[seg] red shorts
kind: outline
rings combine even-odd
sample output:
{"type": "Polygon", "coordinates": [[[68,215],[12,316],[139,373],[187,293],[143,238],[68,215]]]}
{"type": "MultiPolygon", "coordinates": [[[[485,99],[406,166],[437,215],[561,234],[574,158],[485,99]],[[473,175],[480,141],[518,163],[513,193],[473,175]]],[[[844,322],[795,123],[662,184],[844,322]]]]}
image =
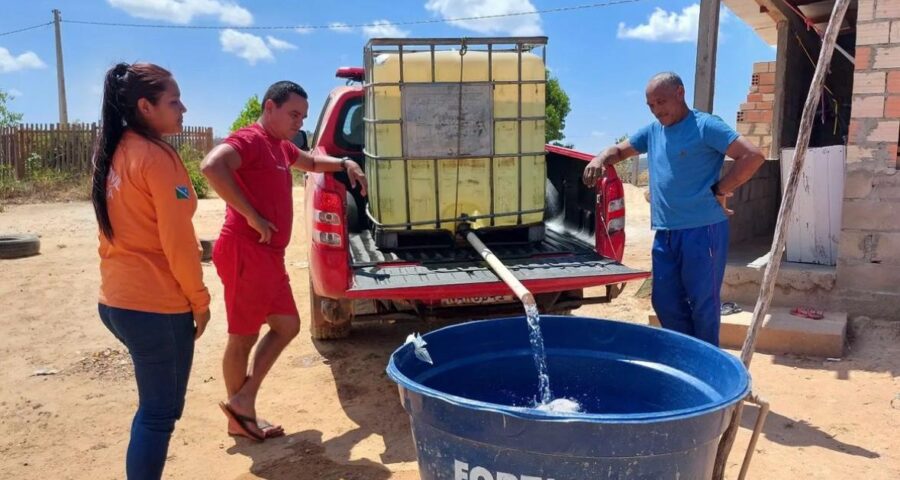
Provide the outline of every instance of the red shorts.
{"type": "Polygon", "coordinates": [[[290,285],[289,277],[286,270],[283,253],[255,244],[251,241],[232,236],[220,236],[215,243],[213,254],[213,261],[223,284],[229,334],[242,335],[257,335],[269,315],[290,315],[299,316],[290,285]]]}

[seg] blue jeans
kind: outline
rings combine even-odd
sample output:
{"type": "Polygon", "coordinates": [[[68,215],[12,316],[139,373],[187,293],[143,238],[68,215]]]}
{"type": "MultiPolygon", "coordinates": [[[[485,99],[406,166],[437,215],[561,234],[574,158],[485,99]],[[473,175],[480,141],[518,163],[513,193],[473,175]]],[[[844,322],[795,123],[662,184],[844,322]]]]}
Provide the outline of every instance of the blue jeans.
{"type": "Polygon", "coordinates": [[[104,324],[128,349],[133,362],[138,389],[139,405],[133,420],[126,460],[126,472],[128,480],[160,479],[164,468],[169,442],[175,423],[181,416],[184,407],[186,390],[192,363],[194,344],[194,326],[192,313],[172,314],[150,313],[116,308],[99,304],[99,314],[104,324]]]}
{"type": "Polygon", "coordinates": [[[729,222],[723,222],[702,227],[678,230],[660,230],[656,232],[652,252],[652,271],[653,275],[652,304],[661,324],[665,328],[687,334],[716,346],[719,344],[719,335],[721,304],[720,293],[724,275],[729,239],[729,222]]]}

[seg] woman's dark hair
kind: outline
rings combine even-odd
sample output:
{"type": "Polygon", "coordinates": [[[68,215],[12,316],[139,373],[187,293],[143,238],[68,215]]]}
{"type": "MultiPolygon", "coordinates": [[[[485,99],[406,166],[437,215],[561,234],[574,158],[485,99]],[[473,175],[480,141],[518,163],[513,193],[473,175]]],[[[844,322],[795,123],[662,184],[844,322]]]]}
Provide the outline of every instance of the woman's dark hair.
{"type": "Polygon", "coordinates": [[[138,99],[145,98],[155,105],[161,95],[172,79],[171,73],[162,67],[147,63],[129,64],[119,63],[107,71],[105,78],[101,114],[100,130],[94,150],[92,161],[92,201],[100,230],[107,239],[112,240],[113,231],[107,208],[107,181],[111,168],[114,153],[126,129],[130,129],[139,134],[152,139],[159,139],[159,133],[151,130],[138,112],[138,99]]]}

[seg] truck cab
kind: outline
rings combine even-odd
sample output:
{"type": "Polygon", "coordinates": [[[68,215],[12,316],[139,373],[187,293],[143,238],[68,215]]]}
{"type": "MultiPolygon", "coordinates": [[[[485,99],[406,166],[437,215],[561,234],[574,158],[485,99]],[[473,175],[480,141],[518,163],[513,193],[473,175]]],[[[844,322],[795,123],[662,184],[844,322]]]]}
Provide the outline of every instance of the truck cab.
{"type": "MultiPolygon", "coordinates": [[[[351,187],[345,173],[308,173],[305,183],[305,200],[309,237],[310,329],[314,339],[336,339],[349,335],[352,323],[374,320],[413,320],[441,318],[478,319],[522,314],[522,307],[507,286],[487,266],[476,251],[447,232],[411,236],[406,242],[387,248],[375,241],[373,220],[367,213],[367,198],[351,187]]],[[[623,184],[613,169],[592,188],[582,184],[583,169],[593,155],[553,145],[546,145],[546,192],[543,235],[537,240],[515,240],[488,231],[480,238],[534,295],[542,313],[567,313],[586,304],[606,303],[617,297],[626,282],[647,277],[648,273],[622,265],[625,240],[625,208],[623,184]],[[585,297],[584,289],[606,285],[604,296],[585,297]]],[[[325,103],[309,145],[312,153],[351,158],[366,170],[364,119],[365,104],[364,68],[339,68],[335,76],[348,83],[333,90],[325,103]]]]}

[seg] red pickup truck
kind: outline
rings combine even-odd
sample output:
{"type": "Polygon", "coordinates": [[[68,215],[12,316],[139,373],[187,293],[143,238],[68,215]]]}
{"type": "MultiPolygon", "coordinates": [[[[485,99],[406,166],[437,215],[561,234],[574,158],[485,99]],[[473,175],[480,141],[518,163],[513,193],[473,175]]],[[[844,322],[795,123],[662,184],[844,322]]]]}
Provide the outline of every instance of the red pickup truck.
{"type": "MultiPolygon", "coordinates": [[[[365,214],[367,198],[351,187],[344,173],[309,173],[305,185],[306,222],[309,235],[310,327],[314,339],[335,339],[347,336],[354,321],[444,318],[478,319],[522,314],[522,305],[512,295],[510,289],[490,270],[475,250],[458,242],[425,241],[420,245],[388,250],[378,247],[371,232],[371,219],[365,214]]],[[[482,240],[535,296],[542,313],[567,313],[583,305],[609,302],[617,296],[626,282],[647,277],[648,273],[621,265],[625,241],[625,209],[623,185],[613,169],[592,189],[582,183],[582,171],[593,155],[546,144],[546,186],[545,233],[539,242],[505,243],[485,234],[482,240]],[[606,285],[605,296],[584,297],[584,289],[606,285]]],[[[309,146],[314,152],[353,159],[365,169],[363,112],[365,91],[363,68],[340,68],[335,75],[348,83],[333,90],[326,101],[309,146]]]]}

